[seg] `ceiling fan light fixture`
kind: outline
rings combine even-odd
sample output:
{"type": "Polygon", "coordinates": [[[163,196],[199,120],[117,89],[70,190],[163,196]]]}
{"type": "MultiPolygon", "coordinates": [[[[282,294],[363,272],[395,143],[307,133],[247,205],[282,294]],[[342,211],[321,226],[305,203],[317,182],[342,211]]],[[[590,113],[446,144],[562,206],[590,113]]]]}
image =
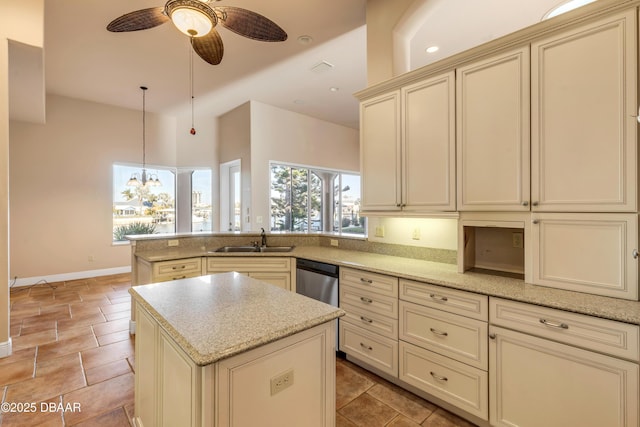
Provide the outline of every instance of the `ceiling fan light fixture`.
{"type": "Polygon", "coordinates": [[[167,3],[166,7],[166,11],[171,20],[178,30],[190,37],[201,37],[207,35],[217,23],[217,17],[211,8],[206,4],[198,0],[175,0],[167,3]]]}

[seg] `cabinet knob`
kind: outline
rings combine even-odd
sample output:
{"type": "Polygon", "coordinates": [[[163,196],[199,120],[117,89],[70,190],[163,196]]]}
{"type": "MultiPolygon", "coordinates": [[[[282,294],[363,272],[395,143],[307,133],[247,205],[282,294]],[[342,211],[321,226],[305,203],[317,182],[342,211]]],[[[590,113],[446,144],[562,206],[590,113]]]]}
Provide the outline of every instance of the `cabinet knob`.
{"type": "Polygon", "coordinates": [[[534,224],[539,224],[539,220],[537,219],[535,219],[531,222],[534,224]]]}
{"type": "Polygon", "coordinates": [[[523,201],[522,204],[522,206],[526,206],[524,207],[528,206],[529,202],[527,201],[523,201]]]}
{"type": "Polygon", "coordinates": [[[634,259],[638,259],[639,253],[637,249],[635,249],[632,251],[632,255],[634,259]]]}
{"type": "Polygon", "coordinates": [[[495,333],[491,333],[490,335],[489,333],[489,338],[493,340],[495,340],[497,336],[495,333]]]}
{"type": "Polygon", "coordinates": [[[532,206],[538,206],[539,204],[539,202],[538,201],[534,201],[533,203],[532,201],[532,206]]]}

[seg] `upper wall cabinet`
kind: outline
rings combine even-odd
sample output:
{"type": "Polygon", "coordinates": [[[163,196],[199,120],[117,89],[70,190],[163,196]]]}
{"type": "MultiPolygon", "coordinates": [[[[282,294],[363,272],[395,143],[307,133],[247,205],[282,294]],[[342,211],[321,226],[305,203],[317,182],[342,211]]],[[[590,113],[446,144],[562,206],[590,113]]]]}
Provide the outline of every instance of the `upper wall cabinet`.
{"type": "Polygon", "coordinates": [[[532,181],[531,185],[533,210],[564,212],[614,212],[637,211],[637,154],[636,150],[637,116],[637,33],[636,14],[634,9],[532,43],[532,143],[531,153],[532,181]]]}
{"type": "Polygon", "coordinates": [[[361,162],[363,211],[401,211],[408,212],[455,211],[455,76],[453,71],[365,101],[361,105],[361,162]]]}
{"type": "Polygon", "coordinates": [[[396,90],[362,102],[360,106],[360,146],[362,211],[397,211],[401,210],[400,194],[401,138],[400,91],[396,90]]]}
{"type": "Polygon", "coordinates": [[[529,211],[530,181],[530,141],[529,110],[530,100],[529,47],[524,48],[486,59],[458,68],[456,81],[457,161],[457,197],[459,210],[492,211],[529,211]]]}

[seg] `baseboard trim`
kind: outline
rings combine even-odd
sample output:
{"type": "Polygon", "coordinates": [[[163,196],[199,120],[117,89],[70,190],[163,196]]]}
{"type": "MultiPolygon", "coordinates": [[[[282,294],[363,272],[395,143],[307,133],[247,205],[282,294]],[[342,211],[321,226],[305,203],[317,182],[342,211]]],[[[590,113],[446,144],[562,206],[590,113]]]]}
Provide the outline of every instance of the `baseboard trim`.
{"type": "Polygon", "coordinates": [[[12,342],[10,337],[9,340],[0,344],[0,358],[9,357],[12,353],[12,342]]]}
{"type": "Polygon", "coordinates": [[[131,272],[131,266],[124,266],[122,267],[118,267],[105,269],[93,270],[69,273],[59,274],[53,275],[22,278],[18,278],[12,287],[30,286],[43,281],[50,282],[58,282],[82,279],[94,277],[127,273],[131,272]]]}

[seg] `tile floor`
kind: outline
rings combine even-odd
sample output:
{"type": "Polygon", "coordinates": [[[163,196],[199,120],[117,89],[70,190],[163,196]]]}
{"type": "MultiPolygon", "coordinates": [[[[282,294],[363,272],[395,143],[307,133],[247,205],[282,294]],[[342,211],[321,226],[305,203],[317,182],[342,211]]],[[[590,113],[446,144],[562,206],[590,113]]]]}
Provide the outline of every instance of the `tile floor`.
{"type": "MultiPolygon", "coordinates": [[[[130,313],[130,274],[125,274],[55,283],[46,283],[11,289],[11,330],[13,353],[10,357],[0,359],[0,399],[3,405],[0,414],[0,426],[35,426],[44,427],[70,426],[129,427],[134,405],[134,339],[128,333],[130,313]],[[3,410],[9,403],[9,412],[3,410]]],[[[337,427],[412,426],[447,427],[469,427],[473,425],[393,385],[347,361],[337,359],[337,427]]]]}

